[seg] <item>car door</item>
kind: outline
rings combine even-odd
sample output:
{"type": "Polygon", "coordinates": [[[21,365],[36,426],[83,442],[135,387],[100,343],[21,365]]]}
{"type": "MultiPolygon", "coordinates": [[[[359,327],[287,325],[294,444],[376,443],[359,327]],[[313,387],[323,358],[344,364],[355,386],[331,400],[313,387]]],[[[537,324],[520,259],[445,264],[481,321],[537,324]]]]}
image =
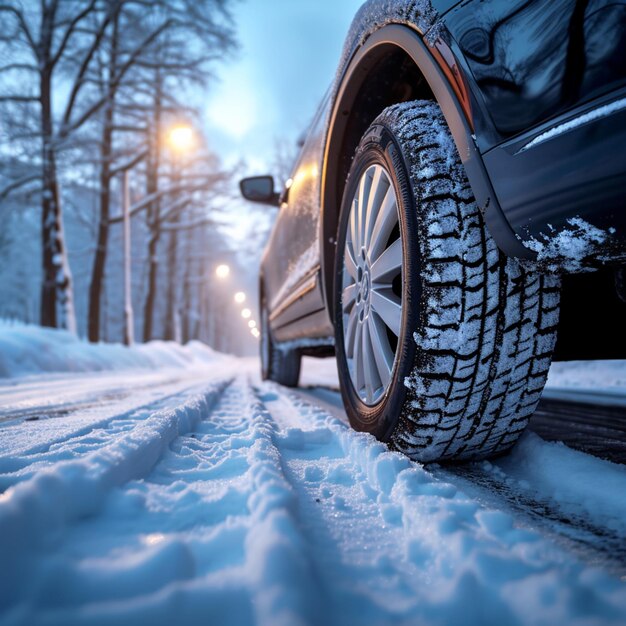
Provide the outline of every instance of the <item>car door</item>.
{"type": "MultiPolygon", "coordinates": [[[[322,164],[329,94],[327,93],[315,116],[289,180],[286,182],[278,217],[271,238],[264,261],[264,275],[266,296],[271,316],[276,317],[276,313],[283,309],[287,299],[293,300],[303,286],[312,281],[320,265],[319,225],[320,209],[320,191],[322,164]]],[[[317,298],[308,298],[312,311],[323,309],[324,305],[319,290],[317,298]]]]}

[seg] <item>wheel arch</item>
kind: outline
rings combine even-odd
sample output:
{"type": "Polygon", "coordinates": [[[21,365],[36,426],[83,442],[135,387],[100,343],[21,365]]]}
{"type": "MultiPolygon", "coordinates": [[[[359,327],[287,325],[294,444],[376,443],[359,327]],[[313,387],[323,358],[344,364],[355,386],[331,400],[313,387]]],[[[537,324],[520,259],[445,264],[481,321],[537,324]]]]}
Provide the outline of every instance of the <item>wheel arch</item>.
{"type": "Polygon", "coordinates": [[[343,190],[354,152],[361,138],[371,123],[386,107],[402,102],[419,99],[436,101],[441,108],[456,144],[477,201],[492,235],[505,254],[522,258],[533,258],[531,253],[518,241],[499,206],[472,135],[472,118],[470,96],[450,48],[440,40],[433,47],[425,45],[419,32],[405,25],[391,24],[381,28],[371,35],[352,57],[341,77],[332,103],[322,171],[320,235],[321,249],[320,253],[324,294],[331,320],[334,314],[333,291],[333,270],[336,247],[336,235],[343,190]]]}

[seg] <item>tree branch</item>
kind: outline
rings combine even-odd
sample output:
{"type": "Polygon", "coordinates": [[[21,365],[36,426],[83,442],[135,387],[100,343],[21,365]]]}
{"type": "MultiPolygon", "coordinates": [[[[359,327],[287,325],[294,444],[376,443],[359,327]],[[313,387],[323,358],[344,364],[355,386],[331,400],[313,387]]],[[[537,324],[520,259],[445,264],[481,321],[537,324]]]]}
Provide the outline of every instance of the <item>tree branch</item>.
{"type": "Polygon", "coordinates": [[[35,96],[10,95],[2,95],[0,98],[0,102],[39,102],[41,97],[35,96]]]}
{"type": "Polygon", "coordinates": [[[41,179],[40,175],[36,174],[32,174],[16,180],[10,183],[0,191],[0,201],[5,199],[9,195],[16,190],[30,183],[41,179]]]}
{"type": "Polygon", "coordinates": [[[89,4],[71,20],[59,46],[56,53],[52,55],[51,66],[54,67],[61,57],[78,23],[83,19],[95,8],[96,0],[90,0],[89,4]]]}
{"type": "MultiPolygon", "coordinates": [[[[106,103],[109,97],[108,94],[105,95],[88,108],[78,120],[70,126],[68,126],[79,87],[76,85],[64,116],[62,126],[59,132],[60,136],[66,136],[79,128],[106,103]]],[[[171,25],[172,20],[166,20],[161,26],[153,31],[135,50],[126,62],[122,65],[118,74],[111,83],[115,89],[124,76],[142,52],[165,30],[171,25]]]]}
{"type": "Polygon", "coordinates": [[[25,19],[23,13],[14,7],[9,5],[0,5],[0,12],[6,12],[13,13],[17,19],[19,24],[22,31],[25,35],[28,43],[36,57],[37,55],[37,46],[35,42],[29,29],[25,19]]]}
{"type": "MultiPolygon", "coordinates": [[[[70,134],[66,131],[79,93],[84,83],[84,77],[95,53],[99,46],[107,27],[110,22],[117,7],[115,5],[112,10],[108,11],[95,35],[91,45],[84,57],[77,75],[63,116],[60,134],[70,134]]],[[[90,113],[90,115],[94,113],[102,106],[103,102],[101,101],[100,105],[90,113]]],[[[85,116],[81,124],[89,118],[85,116]]]]}
{"type": "Polygon", "coordinates": [[[149,150],[146,148],[139,153],[130,160],[110,170],[110,176],[114,176],[124,171],[132,168],[136,165],[142,160],[149,154],[149,150]]]}

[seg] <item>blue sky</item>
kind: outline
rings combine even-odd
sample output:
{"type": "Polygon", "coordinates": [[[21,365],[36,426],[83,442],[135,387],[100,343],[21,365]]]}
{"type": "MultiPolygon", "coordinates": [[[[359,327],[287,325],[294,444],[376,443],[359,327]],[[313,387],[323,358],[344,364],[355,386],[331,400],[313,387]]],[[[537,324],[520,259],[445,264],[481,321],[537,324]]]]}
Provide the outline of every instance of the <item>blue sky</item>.
{"type": "Polygon", "coordinates": [[[253,173],[265,173],[273,156],[275,139],[294,141],[305,130],[334,74],[349,25],[362,0],[243,0],[236,4],[234,13],[241,47],[235,59],[220,67],[218,73],[220,80],[211,90],[206,108],[206,127],[210,145],[228,164],[244,158],[253,173]]]}

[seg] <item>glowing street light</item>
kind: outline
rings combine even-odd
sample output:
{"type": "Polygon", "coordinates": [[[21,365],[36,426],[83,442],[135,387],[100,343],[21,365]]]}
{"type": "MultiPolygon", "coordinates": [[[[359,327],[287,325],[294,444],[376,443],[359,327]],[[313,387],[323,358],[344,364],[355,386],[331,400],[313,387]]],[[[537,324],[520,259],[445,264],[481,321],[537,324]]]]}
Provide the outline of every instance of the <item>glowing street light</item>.
{"type": "Polygon", "coordinates": [[[236,293],[235,292],[234,298],[235,302],[239,304],[243,303],[246,299],[246,295],[244,292],[240,291],[236,293]]]}
{"type": "Polygon", "coordinates": [[[259,330],[257,328],[253,328],[251,329],[251,333],[255,338],[259,338],[260,334],[259,330]]]}
{"type": "Polygon", "coordinates": [[[241,312],[241,316],[245,319],[247,319],[251,317],[251,310],[248,308],[244,308],[241,312]]]}
{"type": "Polygon", "coordinates": [[[223,279],[227,278],[229,276],[230,272],[230,267],[225,264],[221,264],[216,267],[215,273],[218,278],[223,279]]]}
{"type": "Polygon", "coordinates": [[[254,329],[256,326],[256,321],[252,320],[249,320],[248,325],[249,328],[254,329]]]}
{"type": "Polygon", "coordinates": [[[196,140],[194,131],[191,126],[184,124],[178,124],[169,129],[166,137],[169,147],[176,152],[181,153],[187,153],[195,148],[196,140]]]}

